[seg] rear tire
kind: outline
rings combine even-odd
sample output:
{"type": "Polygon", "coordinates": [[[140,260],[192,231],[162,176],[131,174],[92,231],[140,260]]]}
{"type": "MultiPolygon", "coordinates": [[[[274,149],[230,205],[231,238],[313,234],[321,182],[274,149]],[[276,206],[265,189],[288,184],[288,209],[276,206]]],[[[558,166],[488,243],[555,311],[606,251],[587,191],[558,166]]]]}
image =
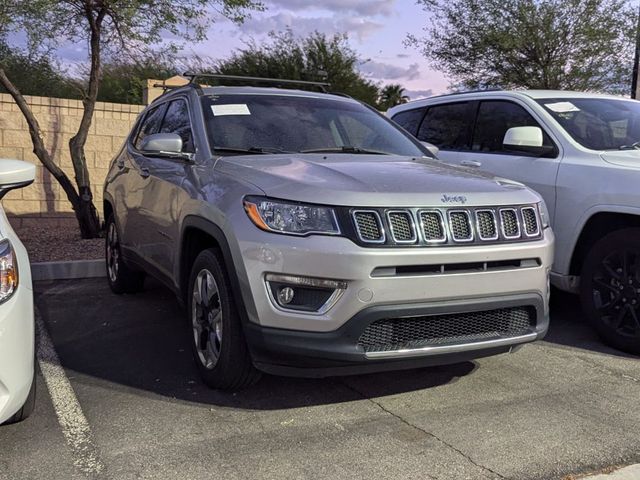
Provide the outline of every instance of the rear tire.
{"type": "Polygon", "coordinates": [[[584,262],[581,275],[580,294],[583,309],[600,337],[612,347],[633,354],[640,354],[640,228],[630,228],[612,232],[596,242],[588,254],[584,262]]]}
{"type": "Polygon", "coordinates": [[[34,368],[34,373],[32,381],[30,390],[27,398],[25,402],[18,412],[17,412],[3,424],[10,424],[20,422],[24,420],[32,414],[35,408],[36,392],[36,383],[35,366],[34,368]]]}
{"type": "Polygon", "coordinates": [[[142,291],[144,286],[144,273],[130,269],[123,261],[120,244],[120,237],[113,214],[108,217],[105,227],[106,228],[105,243],[105,257],[108,283],[112,291],[117,294],[130,293],[136,293],[142,291]]]}
{"type": "Polygon", "coordinates": [[[189,320],[188,325],[192,350],[197,367],[203,380],[209,387],[222,390],[236,390],[248,387],[260,379],[261,374],[254,366],[244,336],[240,319],[234,299],[227,273],[215,249],[208,249],[201,252],[196,259],[191,270],[187,300],[189,320]]]}

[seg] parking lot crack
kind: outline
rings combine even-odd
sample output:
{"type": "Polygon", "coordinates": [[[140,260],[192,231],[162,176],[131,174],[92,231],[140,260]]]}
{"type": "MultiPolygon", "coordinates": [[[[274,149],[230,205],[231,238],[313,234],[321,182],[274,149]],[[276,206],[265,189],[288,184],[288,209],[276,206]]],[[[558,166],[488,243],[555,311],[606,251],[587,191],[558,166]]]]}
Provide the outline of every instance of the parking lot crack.
{"type": "MultiPolygon", "coordinates": [[[[407,426],[420,432],[424,435],[432,438],[446,447],[464,458],[473,465],[499,479],[508,479],[506,477],[488,467],[477,462],[467,454],[455,446],[446,441],[437,435],[411,422],[400,415],[394,412],[385,406],[379,401],[368,396],[356,388],[342,381],[340,382],[348,389],[357,394],[363,399],[369,401],[386,414],[391,416],[407,426]]],[[[438,478],[427,474],[429,478],[436,480],[438,478]]]]}

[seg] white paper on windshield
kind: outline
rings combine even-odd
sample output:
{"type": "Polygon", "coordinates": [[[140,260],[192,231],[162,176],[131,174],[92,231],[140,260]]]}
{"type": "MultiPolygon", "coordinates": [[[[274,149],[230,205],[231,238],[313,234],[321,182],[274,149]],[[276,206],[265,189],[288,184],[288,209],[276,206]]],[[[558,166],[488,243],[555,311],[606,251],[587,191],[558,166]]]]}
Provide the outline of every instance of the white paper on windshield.
{"type": "Polygon", "coordinates": [[[580,109],[570,102],[565,101],[563,102],[559,102],[555,103],[545,104],[545,106],[552,111],[557,113],[561,113],[576,112],[580,111],[580,109]]]}
{"type": "Polygon", "coordinates": [[[223,104],[219,105],[210,105],[214,116],[237,115],[251,115],[251,112],[246,104],[223,104]]]}

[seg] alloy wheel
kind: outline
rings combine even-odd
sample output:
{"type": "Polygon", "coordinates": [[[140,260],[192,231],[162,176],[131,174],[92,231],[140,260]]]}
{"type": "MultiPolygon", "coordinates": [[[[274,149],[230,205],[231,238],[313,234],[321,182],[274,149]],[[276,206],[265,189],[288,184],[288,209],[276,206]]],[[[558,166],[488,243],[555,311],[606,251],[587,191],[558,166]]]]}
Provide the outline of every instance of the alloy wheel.
{"type": "Polygon", "coordinates": [[[634,338],[640,336],[640,250],[630,249],[619,249],[609,253],[596,268],[592,277],[592,283],[593,305],[602,322],[619,336],[634,338]]]}
{"type": "Polygon", "coordinates": [[[120,259],[120,252],[118,236],[115,222],[111,222],[108,227],[106,246],[106,258],[108,275],[111,282],[116,282],[118,276],[120,259]]]}
{"type": "Polygon", "coordinates": [[[208,369],[213,369],[216,365],[220,356],[222,343],[222,311],[218,286],[211,272],[204,268],[197,275],[193,286],[192,301],[192,325],[194,340],[198,357],[203,366],[208,369]]]}

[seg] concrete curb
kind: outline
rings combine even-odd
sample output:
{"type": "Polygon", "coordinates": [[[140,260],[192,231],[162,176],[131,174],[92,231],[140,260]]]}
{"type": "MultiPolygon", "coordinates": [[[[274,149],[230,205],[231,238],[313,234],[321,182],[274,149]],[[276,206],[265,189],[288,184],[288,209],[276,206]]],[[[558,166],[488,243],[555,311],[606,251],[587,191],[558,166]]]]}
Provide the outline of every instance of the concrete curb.
{"type": "Polygon", "coordinates": [[[105,260],[89,260],[67,261],[31,263],[31,272],[33,281],[40,281],[87,278],[106,277],[105,260]]]}
{"type": "Polygon", "coordinates": [[[628,466],[607,474],[600,474],[584,477],[580,477],[584,480],[636,480],[640,478],[640,464],[628,466]]]}

